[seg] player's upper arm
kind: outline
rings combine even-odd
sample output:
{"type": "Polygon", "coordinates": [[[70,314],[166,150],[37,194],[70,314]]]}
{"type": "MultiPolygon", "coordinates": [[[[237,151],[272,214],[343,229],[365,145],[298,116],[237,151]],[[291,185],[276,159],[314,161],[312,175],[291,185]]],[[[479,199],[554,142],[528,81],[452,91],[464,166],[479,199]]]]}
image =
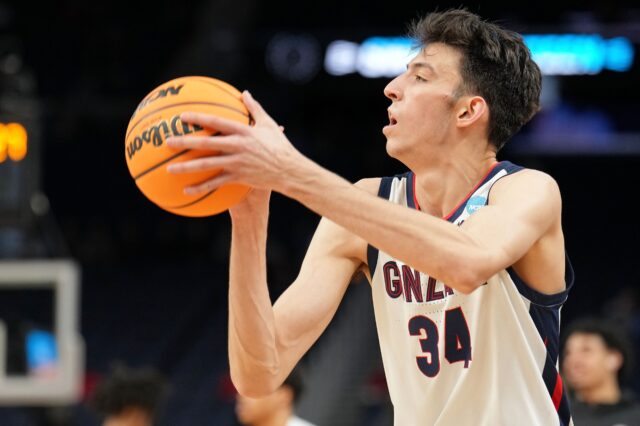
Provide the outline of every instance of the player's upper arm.
{"type": "MultiPolygon", "coordinates": [[[[293,366],[320,336],[334,315],[354,274],[366,259],[367,242],[327,219],[322,218],[316,230],[302,264],[298,277],[279,298],[274,305],[278,349],[281,356],[290,358],[283,360],[283,365],[293,366]]],[[[366,179],[355,184],[369,192],[377,192],[378,179],[366,179]]],[[[288,370],[282,374],[288,374],[288,370]]]]}
{"type": "MultiPolygon", "coordinates": [[[[533,170],[524,170],[500,179],[492,188],[488,205],[480,209],[466,220],[461,228],[476,244],[478,255],[474,258],[475,284],[480,285],[498,271],[513,265],[525,256],[537,242],[550,235],[554,236],[552,244],[546,244],[544,250],[554,252],[553,260],[559,258],[554,254],[563,253],[560,261],[564,262],[564,250],[560,227],[561,209],[561,201],[560,192],[556,182],[549,175],[533,170]]],[[[552,257],[542,253],[539,261],[543,263],[552,257]]],[[[540,264],[541,269],[546,265],[540,264]]]]}

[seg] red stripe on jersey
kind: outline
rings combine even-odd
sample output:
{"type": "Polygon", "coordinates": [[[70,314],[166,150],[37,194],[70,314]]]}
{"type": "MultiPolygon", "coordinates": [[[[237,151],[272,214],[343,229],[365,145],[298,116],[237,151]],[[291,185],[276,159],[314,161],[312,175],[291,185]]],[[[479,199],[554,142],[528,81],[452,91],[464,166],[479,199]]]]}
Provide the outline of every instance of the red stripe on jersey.
{"type": "Polygon", "coordinates": [[[563,390],[563,386],[561,377],[559,373],[558,373],[555,386],[552,397],[552,400],[554,404],[556,411],[558,411],[560,404],[562,400],[563,390]]]}
{"type": "MultiPolygon", "coordinates": [[[[484,183],[485,180],[493,170],[500,162],[495,162],[490,168],[484,176],[474,187],[462,200],[449,214],[443,217],[443,219],[448,220],[460,207],[463,203],[467,202],[470,196],[477,190],[480,185],[484,183]]],[[[414,199],[415,197],[415,185],[414,183],[414,199]]],[[[414,178],[415,180],[415,173],[414,178]]]]}
{"type": "Polygon", "coordinates": [[[421,209],[418,201],[416,195],[416,175],[417,174],[413,173],[412,183],[411,184],[413,188],[413,200],[417,210],[420,211],[421,211],[421,209]]]}

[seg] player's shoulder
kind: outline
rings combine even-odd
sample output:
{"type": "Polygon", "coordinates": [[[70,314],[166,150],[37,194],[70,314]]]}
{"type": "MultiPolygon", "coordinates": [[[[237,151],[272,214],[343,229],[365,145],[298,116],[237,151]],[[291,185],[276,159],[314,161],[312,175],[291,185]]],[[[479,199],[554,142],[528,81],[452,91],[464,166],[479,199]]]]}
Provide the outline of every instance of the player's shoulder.
{"type": "Polygon", "coordinates": [[[497,194],[514,192],[512,191],[538,192],[545,195],[554,197],[561,195],[557,181],[549,174],[536,169],[527,168],[523,168],[515,173],[511,173],[497,181],[492,189],[492,193],[497,194]]]}
{"type": "Polygon", "coordinates": [[[372,194],[377,194],[380,186],[381,177],[372,177],[370,178],[363,178],[356,182],[355,186],[363,190],[372,194]]]}
{"type": "Polygon", "coordinates": [[[489,196],[489,204],[495,206],[500,205],[520,209],[531,212],[536,212],[546,217],[556,217],[560,215],[562,207],[562,201],[559,187],[556,181],[548,173],[533,169],[524,168],[517,172],[509,174],[503,177],[496,182],[491,189],[489,196]]]}

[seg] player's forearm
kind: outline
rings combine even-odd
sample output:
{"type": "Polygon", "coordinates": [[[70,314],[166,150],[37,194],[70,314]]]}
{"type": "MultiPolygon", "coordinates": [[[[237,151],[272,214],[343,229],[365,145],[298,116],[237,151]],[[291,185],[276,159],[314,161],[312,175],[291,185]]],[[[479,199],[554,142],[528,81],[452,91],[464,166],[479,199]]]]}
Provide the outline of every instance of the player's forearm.
{"type": "Polygon", "coordinates": [[[289,179],[283,192],[288,196],[297,200],[312,210],[351,231],[379,249],[425,273],[444,281],[451,287],[465,293],[473,290],[484,279],[490,263],[486,251],[461,230],[446,221],[391,203],[360,190],[342,178],[314,164],[305,164],[289,179]]]}
{"type": "Polygon", "coordinates": [[[278,370],[278,356],[276,346],[274,315],[266,280],[266,218],[247,218],[243,224],[240,219],[235,221],[233,228],[230,261],[229,314],[229,356],[231,375],[235,385],[241,393],[253,396],[268,392],[272,386],[278,370]]]}

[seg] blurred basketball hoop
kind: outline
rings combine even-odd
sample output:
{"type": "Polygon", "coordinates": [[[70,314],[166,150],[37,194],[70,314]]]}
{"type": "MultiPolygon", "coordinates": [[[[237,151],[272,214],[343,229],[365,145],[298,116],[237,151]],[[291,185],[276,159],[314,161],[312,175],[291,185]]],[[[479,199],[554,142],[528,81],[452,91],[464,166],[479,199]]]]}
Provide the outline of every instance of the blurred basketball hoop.
{"type": "Polygon", "coordinates": [[[9,406],[25,405],[38,406],[72,404],[79,400],[82,390],[84,363],[84,347],[79,330],[79,288],[80,272],[77,264],[70,260],[17,260],[13,261],[0,261],[0,299],[11,302],[10,306],[0,304],[0,405],[9,406]],[[16,306],[21,300],[36,301],[37,312],[27,306],[16,306]],[[49,309],[50,324],[37,317],[49,309]],[[15,367],[16,358],[23,368],[15,367]],[[14,327],[17,322],[21,327],[14,327]]]}

